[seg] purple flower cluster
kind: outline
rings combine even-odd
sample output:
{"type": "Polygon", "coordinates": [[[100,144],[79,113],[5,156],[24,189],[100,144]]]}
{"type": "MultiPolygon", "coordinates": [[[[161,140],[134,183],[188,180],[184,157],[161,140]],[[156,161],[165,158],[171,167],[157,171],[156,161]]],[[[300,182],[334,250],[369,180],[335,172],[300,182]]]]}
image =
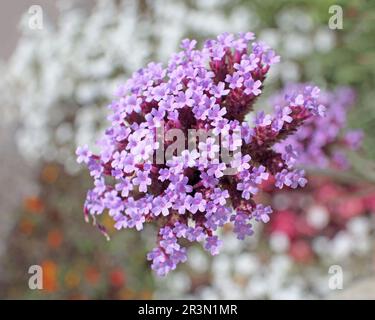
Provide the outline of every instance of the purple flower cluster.
{"type": "MultiPolygon", "coordinates": [[[[326,107],[326,114],[323,119],[311,118],[306,121],[304,125],[299,128],[295,134],[290,136],[285,140],[274,147],[279,152],[283,152],[286,161],[310,167],[321,168],[333,167],[337,169],[346,169],[350,166],[344,150],[358,150],[362,144],[363,136],[362,130],[344,130],[347,125],[347,116],[348,110],[355,104],[355,95],[352,89],[345,87],[341,87],[333,91],[322,91],[319,97],[318,101],[326,107]]],[[[281,105],[286,102],[284,98],[287,91],[301,89],[304,85],[300,84],[298,85],[293,85],[271,99],[272,103],[277,105],[281,105]]]]}
{"type": "Polygon", "coordinates": [[[236,35],[226,33],[218,36],[216,40],[206,40],[202,50],[196,49],[196,40],[183,40],[181,46],[183,50],[172,55],[166,68],[159,64],[151,63],[145,68],[138,71],[116,92],[117,98],[109,107],[111,124],[98,144],[100,152],[94,155],[85,147],[77,149],[78,162],[86,163],[96,186],[88,192],[85,204],[85,214],[95,216],[107,212],[114,220],[116,229],[129,228],[142,229],[145,223],[152,222],[158,226],[157,246],[147,256],[158,275],[164,275],[186,260],[186,249],[181,245],[185,242],[204,242],[204,248],[213,255],[218,254],[221,242],[214,232],[225,224],[232,221],[239,240],[252,233],[251,220],[267,222],[272,211],[270,207],[255,203],[253,197],[259,190],[260,183],[274,175],[279,187],[286,185],[291,187],[304,186],[306,182],[302,171],[294,170],[292,166],[294,151],[277,152],[273,149],[274,145],[293,133],[307,119],[314,115],[321,115],[324,109],[318,100],[319,88],[308,86],[289,93],[273,114],[259,113],[253,126],[243,120],[245,115],[253,110],[253,104],[263,89],[263,83],[271,65],[280,60],[266,44],[255,42],[253,33],[243,33],[236,35]],[[166,135],[160,139],[159,130],[166,132],[177,129],[184,136],[185,146],[168,157],[163,148],[171,146],[175,141],[166,135]],[[214,133],[197,144],[197,148],[191,150],[188,146],[191,142],[188,132],[192,129],[214,133]],[[225,148],[233,154],[230,161],[223,161],[222,152],[225,148]],[[156,155],[161,149],[164,162],[156,161],[156,155]],[[234,169],[234,173],[227,174],[227,169],[234,169]]]}

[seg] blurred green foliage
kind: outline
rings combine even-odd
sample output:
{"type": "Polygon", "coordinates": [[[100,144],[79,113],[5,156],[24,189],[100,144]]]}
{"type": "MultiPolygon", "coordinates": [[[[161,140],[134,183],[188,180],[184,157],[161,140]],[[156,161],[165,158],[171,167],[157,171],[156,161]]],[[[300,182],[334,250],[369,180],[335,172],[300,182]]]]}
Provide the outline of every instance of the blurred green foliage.
{"type": "Polygon", "coordinates": [[[277,1],[267,0],[242,0],[243,3],[248,5],[252,10],[256,9],[260,23],[257,29],[273,27],[277,28],[276,18],[280,11],[295,8],[303,9],[313,20],[315,27],[324,26],[328,27],[328,22],[331,16],[328,9],[332,5],[341,5],[343,10],[343,30],[334,30],[336,38],[336,45],[329,52],[313,52],[299,62],[302,72],[301,81],[313,81],[320,85],[332,88],[341,85],[350,85],[357,91],[357,104],[350,115],[350,127],[361,128],[365,131],[364,156],[371,160],[375,160],[375,40],[375,1],[369,0],[344,0],[340,1],[320,0],[311,1],[301,0],[281,0],[277,1]]]}

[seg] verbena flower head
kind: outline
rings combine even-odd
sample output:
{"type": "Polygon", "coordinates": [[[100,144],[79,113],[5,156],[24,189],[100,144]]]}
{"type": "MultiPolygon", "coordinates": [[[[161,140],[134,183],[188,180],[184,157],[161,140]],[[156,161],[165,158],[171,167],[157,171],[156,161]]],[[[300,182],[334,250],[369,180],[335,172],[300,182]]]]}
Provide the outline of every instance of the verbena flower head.
{"type": "Polygon", "coordinates": [[[196,41],[186,39],[181,42],[182,51],[172,55],[166,68],[157,63],[149,63],[147,67],[138,71],[116,92],[117,98],[109,107],[111,111],[109,118],[111,124],[99,142],[100,152],[92,155],[86,147],[77,149],[78,161],[86,164],[94,181],[95,187],[88,192],[84,210],[86,215],[99,215],[107,211],[114,220],[116,229],[131,228],[142,230],[145,223],[155,223],[158,227],[157,246],[147,256],[158,275],[164,275],[187,259],[182,239],[192,242],[203,242],[204,248],[214,255],[218,253],[221,243],[214,232],[231,220],[239,240],[253,233],[251,220],[267,222],[272,209],[253,200],[263,181],[275,175],[277,187],[288,186],[294,188],[307,184],[302,170],[295,170],[284,154],[273,150],[273,146],[294,132],[306,119],[323,113],[324,108],[318,101],[319,89],[310,85],[289,93],[274,114],[258,113],[254,126],[244,121],[245,115],[252,111],[254,103],[263,90],[263,83],[272,64],[279,62],[279,57],[265,44],[256,42],[253,33],[243,33],[236,35],[225,33],[215,39],[206,41],[202,50],[196,49],[196,41]]]}
{"type": "MultiPolygon", "coordinates": [[[[271,236],[271,244],[274,239],[281,236],[288,240],[289,252],[296,260],[309,262],[315,254],[313,244],[318,236],[329,236],[329,242],[334,243],[333,237],[345,230],[351,221],[360,215],[367,216],[372,209],[374,193],[373,189],[363,183],[341,183],[330,178],[315,177],[311,175],[309,179],[309,186],[301,190],[288,191],[276,189],[272,184],[269,190],[266,182],[265,187],[271,196],[271,202],[275,212],[275,217],[268,226],[271,236]]],[[[349,169],[350,164],[346,156],[347,150],[358,150],[361,146],[363,135],[362,130],[346,130],[348,109],[353,106],[355,101],[355,94],[353,90],[347,87],[340,87],[332,91],[322,91],[318,100],[326,106],[326,116],[322,119],[310,118],[299,128],[295,134],[275,146],[275,150],[283,152],[283,159],[287,162],[315,169],[335,169],[335,173],[339,174],[341,170],[349,169]]],[[[285,91],[276,95],[272,100],[277,104],[283,103],[285,91]]],[[[291,86],[297,88],[303,88],[302,84],[291,86]]]]}
{"type": "MultiPolygon", "coordinates": [[[[294,160],[289,157],[293,157],[296,163],[305,167],[324,168],[331,167],[339,170],[344,169],[348,169],[350,165],[346,155],[346,151],[351,150],[358,150],[362,144],[363,136],[363,132],[359,129],[349,130],[346,128],[347,124],[347,116],[348,112],[355,102],[355,93],[350,87],[340,87],[332,91],[322,91],[318,99],[320,103],[326,106],[326,114],[323,119],[313,118],[308,119],[303,126],[300,127],[295,134],[290,136],[282,142],[276,145],[275,149],[278,151],[284,150],[288,158],[287,161],[294,160]],[[291,153],[293,149],[299,156],[294,158],[291,153]]],[[[276,105],[285,103],[284,98],[288,91],[304,87],[303,83],[296,85],[292,85],[286,90],[274,96],[271,100],[276,105]]]]}

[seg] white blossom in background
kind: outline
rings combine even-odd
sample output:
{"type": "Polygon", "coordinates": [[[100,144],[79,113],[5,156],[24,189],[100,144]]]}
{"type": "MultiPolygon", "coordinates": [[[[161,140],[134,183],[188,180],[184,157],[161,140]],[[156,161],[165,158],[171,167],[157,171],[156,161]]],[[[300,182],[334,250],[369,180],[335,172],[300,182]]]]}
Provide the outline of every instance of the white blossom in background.
{"type": "Polygon", "coordinates": [[[37,32],[24,26],[24,33],[14,54],[11,59],[6,77],[15,98],[11,107],[18,111],[17,118],[20,126],[16,136],[20,151],[29,159],[59,160],[72,167],[74,160],[73,152],[75,144],[96,134],[98,130],[99,119],[105,118],[105,106],[108,101],[108,93],[115,88],[116,83],[126,74],[141,66],[150,51],[149,42],[142,36],[148,28],[138,17],[136,1],[126,1],[126,10],[116,7],[113,1],[103,1],[94,9],[90,15],[79,9],[62,10],[59,20],[55,26],[50,25],[37,32]]]}
{"type": "Polygon", "coordinates": [[[22,35],[17,48],[8,66],[3,72],[6,85],[3,91],[9,93],[12,99],[3,104],[14,114],[19,124],[17,139],[20,151],[30,160],[42,159],[62,162],[70,172],[78,170],[75,163],[74,152],[75,147],[93,141],[99,135],[107,111],[105,107],[111,101],[114,88],[121,83],[134,71],[143,66],[152,59],[163,61],[176,49],[181,39],[188,36],[201,39],[216,35],[222,32],[255,31],[261,40],[265,41],[286,58],[270,75],[269,82],[280,79],[285,82],[298,80],[302,75],[296,60],[309,54],[314,50],[327,51],[334,45],[333,31],[322,29],[316,30],[310,18],[301,10],[284,10],[276,17],[277,29],[264,28],[251,3],[245,6],[238,1],[223,0],[191,1],[158,0],[148,1],[126,0],[119,1],[99,1],[91,11],[67,6],[62,2],[60,15],[56,25],[49,25],[46,17],[43,30],[30,30],[27,26],[27,20],[23,22],[22,35]]]}
{"type": "Polygon", "coordinates": [[[12,92],[12,101],[6,104],[13,114],[18,123],[17,142],[21,153],[29,160],[41,160],[58,161],[64,164],[69,172],[77,171],[74,152],[76,145],[81,145],[96,140],[107,113],[105,106],[109,104],[112,98],[112,93],[118,84],[123,83],[129,75],[155,58],[164,61],[177,47],[182,39],[187,36],[205,37],[214,36],[223,31],[234,32],[247,30],[256,26],[256,19],[250,11],[237,6],[232,7],[233,1],[221,0],[182,2],[167,0],[144,1],[128,0],[99,1],[91,11],[72,7],[62,8],[56,25],[45,23],[43,30],[30,30],[27,26],[27,21],[23,21],[22,35],[17,48],[4,72],[6,87],[4,91],[12,92]]]}
{"type": "Polygon", "coordinates": [[[155,294],[155,298],[206,299],[315,299],[324,298],[333,293],[328,286],[329,275],[328,270],[331,265],[339,265],[343,268],[344,276],[344,287],[356,278],[359,266],[363,265],[366,258],[375,249],[373,245],[372,236],[375,231],[375,220],[373,216],[367,217],[363,216],[352,219],[348,224],[347,230],[341,231],[332,240],[321,236],[314,240],[313,247],[318,263],[298,264],[287,254],[289,247],[284,245],[284,250],[275,251],[272,244],[272,238],[267,237],[258,230],[251,238],[243,242],[237,241],[230,232],[222,234],[221,238],[225,246],[218,257],[211,258],[208,269],[206,261],[203,268],[196,268],[202,261],[209,258],[203,251],[197,250],[189,257],[187,270],[180,269],[169,275],[167,279],[159,279],[159,289],[155,294]],[[196,286],[197,279],[201,278],[201,274],[206,274],[206,281],[196,286]]]}

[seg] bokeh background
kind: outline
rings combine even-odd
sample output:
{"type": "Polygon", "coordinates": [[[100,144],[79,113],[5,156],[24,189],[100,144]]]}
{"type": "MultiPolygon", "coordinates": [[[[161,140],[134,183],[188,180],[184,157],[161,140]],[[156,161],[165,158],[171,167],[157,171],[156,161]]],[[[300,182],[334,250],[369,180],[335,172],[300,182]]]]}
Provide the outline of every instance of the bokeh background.
{"type": "Polygon", "coordinates": [[[2,1],[0,5],[0,109],[0,299],[107,299],[198,298],[228,299],[375,298],[375,5],[374,1],[242,0],[195,0],[175,1],[169,0],[39,1],[43,14],[43,29],[29,28],[31,0],[2,1]],[[276,231],[260,228],[252,238],[242,242],[236,239],[228,229],[223,232],[224,247],[220,256],[210,257],[198,246],[189,248],[189,260],[166,278],[158,279],[152,274],[145,256],[155,240],[151,229],[140,234],[129,230],[115,233],[109,219],[104,221],[112,239],[108,242],[94,227],[84,222],[82,208],[86,190],[91,185],[88,173],[76,164],[74,152],[79,144],[93,144],[106,125],[106,105],[111,101],[113,89],[134,71],[153,60],[164,62],[186,36],[200,40],[225,32],[252,31],[281,55],[282,61],[271,73],[267,81],[266,97],[290,82],[312,81],[327,90],[349,85],[356,93],[356,100],[348,114],[347,130],[358,127],[364,131],[364,142],[359,151],[346,153],[351,165],[340,172],[324,170],[309,173],[313,182],[307,190],[275,195],[272,190],[264,191],[270,202],[283,203],[276,231]],[[28,286],[28,267],[35,264],[43,266],[44,290],[31,290],[28,286]],[[340,265],[344,273],[344,289],[335,291],[328,289],[330,265],[340,265]],[[343,8],[343,30],[328,29],[329,6],[337,4],[343,8]],[[311,216],[322,218],[325,225],[310,232],[311,216]],[[299,199],[299,209],[292,208],[295,199],[299,199]]]}

